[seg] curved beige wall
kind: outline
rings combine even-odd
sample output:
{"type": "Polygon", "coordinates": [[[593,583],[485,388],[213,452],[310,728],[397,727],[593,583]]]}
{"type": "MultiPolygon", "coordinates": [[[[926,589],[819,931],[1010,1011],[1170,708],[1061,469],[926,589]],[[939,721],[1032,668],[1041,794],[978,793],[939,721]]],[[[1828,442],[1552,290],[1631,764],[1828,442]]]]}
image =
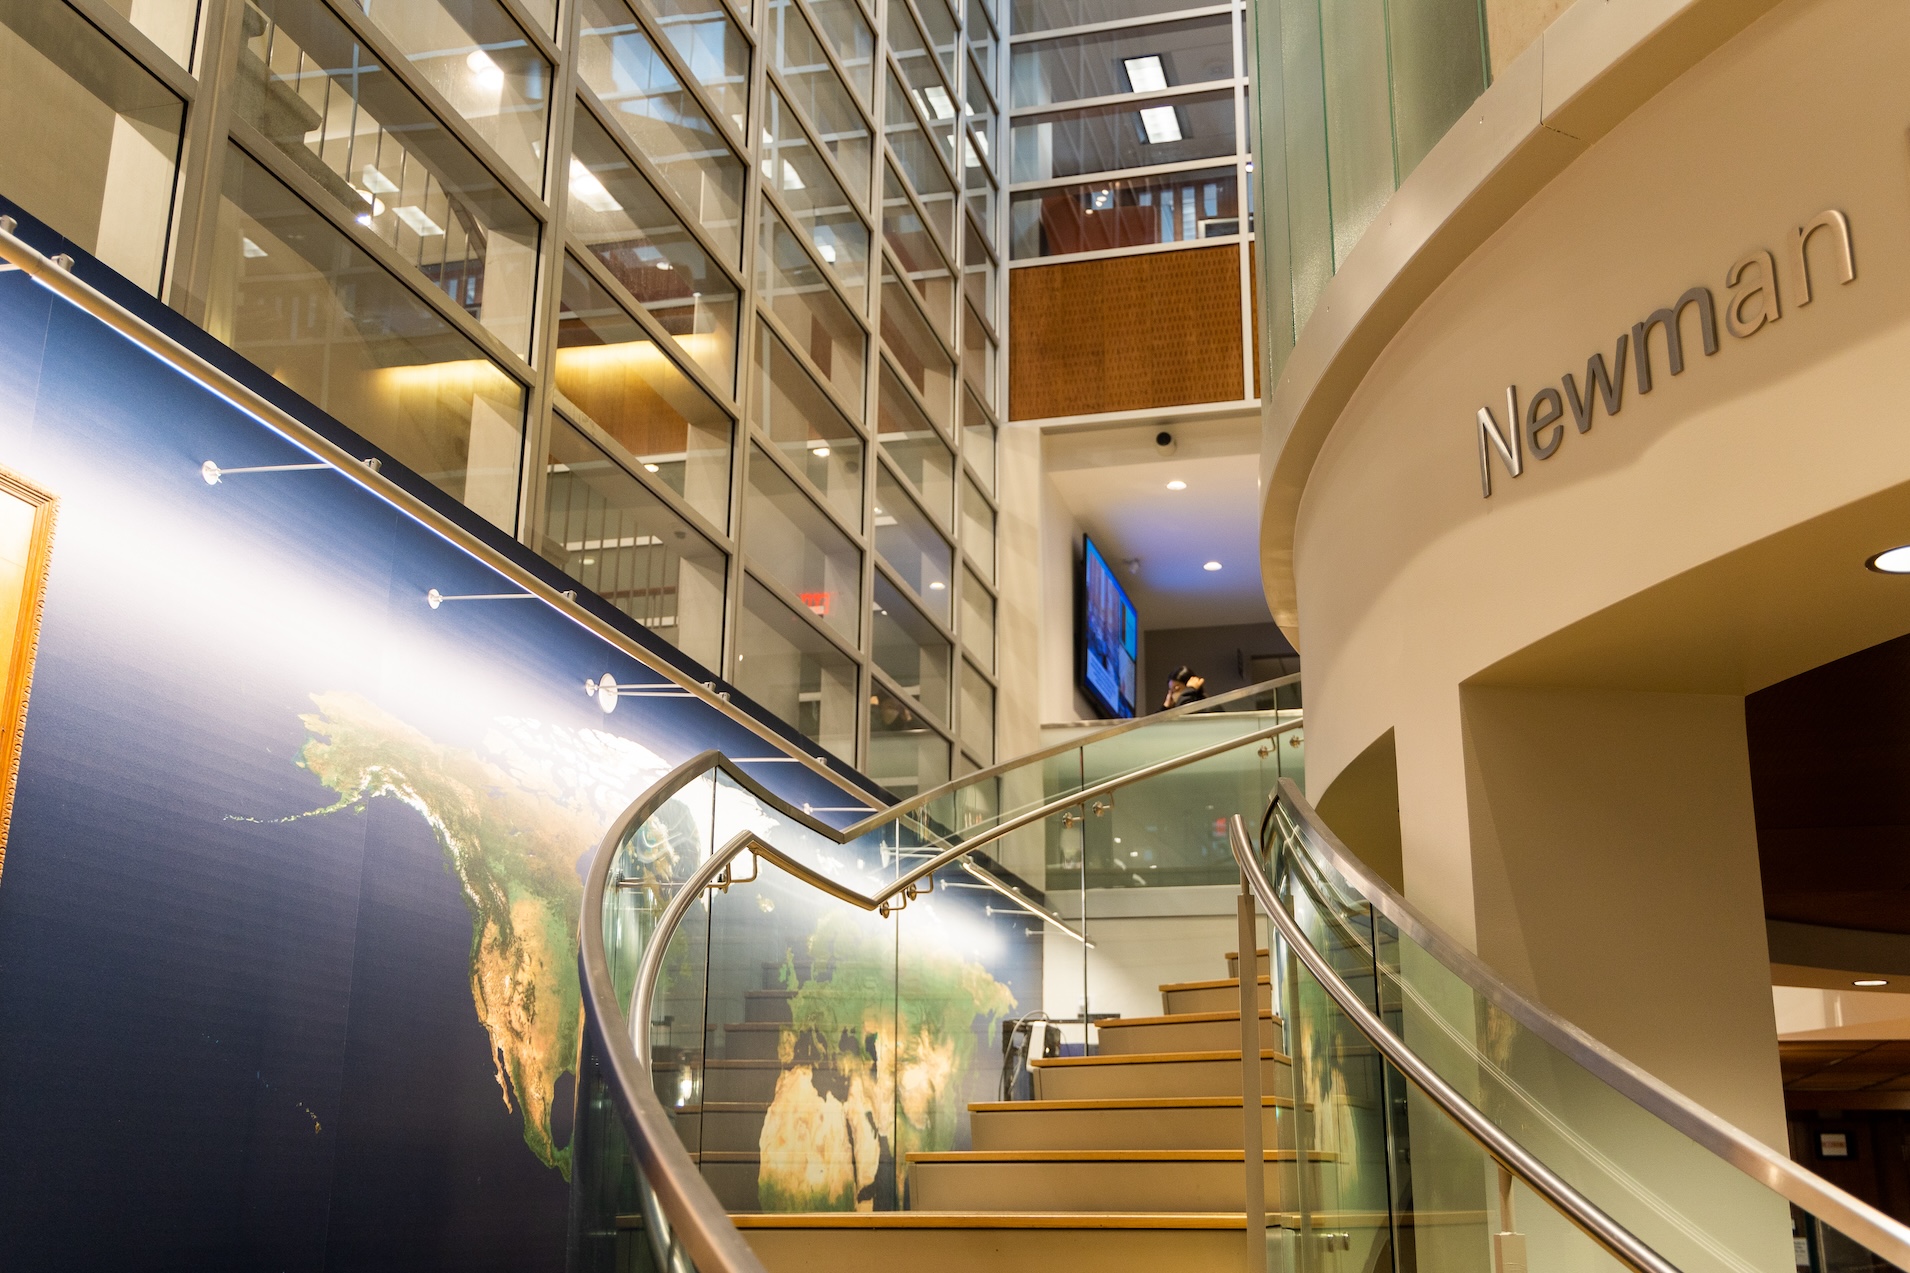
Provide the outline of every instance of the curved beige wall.
{"type": "MultiPolygon", "coordinates": [[[[1316,800],[1344,767],[1390,729],[1397,759],[1402,867],[1408,895],[1504,969],[1625,1050],[1626,1016],[1720,1013],[1720,1038],[1772,1039],[1741,709],[1743,693],[1910,629],[1910,582],[1864,571],[1865,555],[1910,538],[1910,9],[1896,0],[1785,0],[1726,41],[1614,124],[1515,211],[1418,304],[1360,375],[1308,465],[1275,454],[1297,496],[1291,523],[1291,578],[1307,678],[1309,785],[1316,800]],[[1719,305],[1720,350],[1705,357],[1688,312],[1685,373],[1667,375],[1662,334],[1652,337],[1654,392],[1641,396],[1629,367],[1622,413],[1578,434],[1568,413],[1559,450],[1513,479],[1494,455],[1492,497],[1482,499],[1475,414],[1484,406],[1504,425],[1508,383],[1526,400],[1587,360],[1694,285],[1709,286],[1719,305]],[[1779,259],[1783,317],[1743,339],[1723,332],[1728,267],[1757,248],[1779,259]],[[1840,285],[1826,232],[1812,238],[1813,301],[1803,306],[1784,264],[1791,234],[1827,208],[1849,216],[1857,279],[1840,285]],[[1625,1001],[1601,1009],[1599,944],[1643,952],[1615,978],[1625,1001]],[[1651,1000],[1656,983],[1686,974],[1706,992],[1651,1000]],[[1699,924],[1708,943],[1660,942],[1655,932],[1699,924]]],[[[1711,1094],[1777,1142],[1774,1053],[1711,1094]]],[[[1701,1096],[1705,1060],[1680,1061],[1673,1050],[1654,1068],[1701,1096]]]]}

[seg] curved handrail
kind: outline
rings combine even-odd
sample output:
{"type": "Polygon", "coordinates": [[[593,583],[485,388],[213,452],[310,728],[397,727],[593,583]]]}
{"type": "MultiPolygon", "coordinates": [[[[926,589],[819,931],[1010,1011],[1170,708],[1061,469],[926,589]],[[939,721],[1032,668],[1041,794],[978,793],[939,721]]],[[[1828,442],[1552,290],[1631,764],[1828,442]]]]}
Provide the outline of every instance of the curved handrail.
{"type": "Polygon", "coordinates": [[[1521,994],[1474,954],[1431,922],[1355,856],[1322,821],[1291,779],[1281,778],[1262,824],[1262,843],[1278,808],[1286,807],[1312,851],[1360,889],[1364,900],[1486,999],[1629,1100],[1761,1184],[1901,1268],[1910,1268],[1910,1227],[1802,1167],[1647,1072],[1568,1021],[1521,994]]]}
{"type": "MultiPolygon", "coordinates": [[[[885,916],[927,890],[920,882],[940,869],[1017,830],[1101,794],[1303,727],[1301,719],[1280,723],[1121,774],[1036,807],[944,849],[904,873],[881,892],[868,896],[837,882],[745,829],[712,853],[682,882],[659,918],[638,970],[627,1015],[637,1056],[648,1056],[650,996],[674,929],[707,887],[720,883],[731,862],[746,851],[840,901],[885,916]]],[[[606,868],[618,845],[684,787],[712,771],[721,771],[774,812],[841,845],[865,835],[866,819],[846,829],[832,828],[773,793],[718,751],[706,751],[677,766],[620,816],[607,833],[597,855],[606,868]]],[[[601,907],[601,883],[595,895],[601,907]]]]}
{"type": "Polygon", "coordinates": [[[1678,1273],[1677,1268],[1616,1221],[1502,1130],[1400,1040],[1338,975],[1280,903],[1259,862],[1240,814],[1229,818],[1229,842],[1244,879],[1286,943],[1369,1042],[1477,1142],[1499,1165],[1526,1183],[1578,1229],[1638,1273],[1678,1273]]]}

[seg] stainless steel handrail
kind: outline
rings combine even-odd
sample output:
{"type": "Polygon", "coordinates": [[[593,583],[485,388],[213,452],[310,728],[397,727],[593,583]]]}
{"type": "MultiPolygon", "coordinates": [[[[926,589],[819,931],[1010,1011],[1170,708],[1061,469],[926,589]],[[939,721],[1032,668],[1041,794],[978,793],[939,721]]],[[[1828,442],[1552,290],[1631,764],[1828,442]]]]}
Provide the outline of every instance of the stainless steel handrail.
{"type": "Polygon", "coordinates": [[[1528,1185],[1580,1231],[1638,1273],[1679,1273],[1676,1268],[1503,1131],[1388,1029],[1315,948],[1278,899],[1258,860],[1243,819],[1237,813],[1229,819],[1229,841],[1241,874],[1287,945],[1356,1027],[1389,1062],[1445,1112],[1501,1166],[1528,1185]]]}
{"type": "MultiPolygon", "coordinates": [[[[720,883],[732,861],[746,851],[767,860],[808,885],[857,908],[886,915],[927,889],[919,883],[941,868],[1014,831],[1101,794],[1303,727],[1302,720],[1278,724],[1134,770],[1042,805],[938,853],[903,874],[873,897],[842,885],[748,831],[740,832],[711,854],[683,881],[658,919],[640,965],[627,1015],[638,1056],[648,1057],[650,1000],[664,953],[679,923],[708,887],[720,883]]],[[[684,786],[714,769],[726,774],[772,810],[841,845],[859,838],[848,831],[830,828],[768,790],[717,751],[704,752],[666,775],[612,825],[598,852],[607,866],[610,852],[684,786]]]]}
{"type": "Polygon", "coordinates": [[[1271,818],[1280,804],[1290,810],[1313,852],[1353,883],[1376,910],[1489,1001],[1619,1093],[1724,1161],[1900,1268],[1910,1268],[1910,1227],[1796,1164],[1741,1129],[1667,1085],[1566,1020],[1521,994],[1475,955],[1437,927],[1354,856],[1323,822],[1292,781],[1282,778],[1267,816],[1271,818]]]}

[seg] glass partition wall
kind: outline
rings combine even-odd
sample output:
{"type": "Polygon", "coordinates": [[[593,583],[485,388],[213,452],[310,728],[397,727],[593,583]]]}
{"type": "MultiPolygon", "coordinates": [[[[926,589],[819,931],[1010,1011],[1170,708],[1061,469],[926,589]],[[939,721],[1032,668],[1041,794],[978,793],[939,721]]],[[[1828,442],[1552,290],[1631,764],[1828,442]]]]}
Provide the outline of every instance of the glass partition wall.
{"type": "Polygon", "coordinates": [[[0,193],[187,317],[834,754],[908,792],[994,760],[997,404],[1004,400],[999,174],[1004,63],[997,5],[943,0],[0,0],[0,41],[15,72],[3,93],[19,126],[0,142],[0,193]]]}

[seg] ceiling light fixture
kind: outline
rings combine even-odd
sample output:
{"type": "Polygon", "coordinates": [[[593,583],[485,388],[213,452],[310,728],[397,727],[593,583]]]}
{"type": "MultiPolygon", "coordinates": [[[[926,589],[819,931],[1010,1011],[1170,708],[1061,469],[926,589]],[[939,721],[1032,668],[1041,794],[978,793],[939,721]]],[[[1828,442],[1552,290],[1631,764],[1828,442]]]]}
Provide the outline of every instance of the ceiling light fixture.
{"type": "Polygon", "coordinates": [[[1859,987],[1872,988],[1885,986],[1889,984],[1886,979],[1876,978],[1867,978],[1853,981],[1853,985],[1859,987]]]}
{"type": "Polygon", "coordinates": [[[817,458],[827,458],[831,453],[831,448],[825,445],[823,446],[816,446],[811,449],[811,454],[817,458]]]}
{"type": "Polygon", "coordinates": [[[1123,66],[1130,84],[1130,91],[1137,92],[1159,91],[1168,87],[1165,76],[1163,59],[1159,54],[1123,59],[1123,66]]]}
{"type": "Polygon", "coordinates": [[[1176,479],[1166,482],[1166,488],[1171,491],[1178,491],[1185,490],[1187,485],[1184,481],[1176,479]]]}
{"type": "Polygon", "coordinates": [[[1910,574],[1910,545],[1903,545],[1877,553],[1866,561],[1867,568],[1880,573],[1893,574],[1910,574]]]}
{"type": "Polygon", "coordinates": [[[1218,561],[1209,561],[1203,564],[1203,570],[1210,572],[1216,572],[1222,569],[1222,564],[1218,561]]]}
{"type": "Polygon", "coordinates": [[[1139,113],[1147,143],[1160,144],[1182,141],[1184,137],[1175,108],[1171,106],[1156,106],[1142,109],[1139,113]]]}
{"type": "Polygon", "coordinates": [[[930,590],[944,590],[946,586],[942,581],[936,580],[929,583],[930,590]]]}

